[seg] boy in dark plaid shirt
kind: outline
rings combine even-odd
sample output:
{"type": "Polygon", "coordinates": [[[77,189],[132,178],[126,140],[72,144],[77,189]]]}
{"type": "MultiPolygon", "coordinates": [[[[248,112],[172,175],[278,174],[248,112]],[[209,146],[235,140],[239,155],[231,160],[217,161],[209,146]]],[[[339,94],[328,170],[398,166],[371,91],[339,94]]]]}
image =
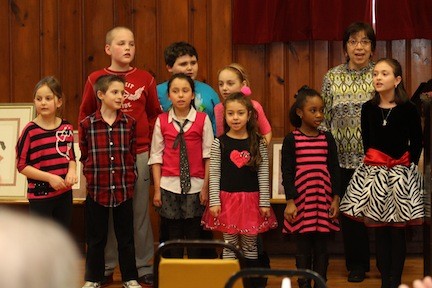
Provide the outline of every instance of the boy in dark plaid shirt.
{"type": "Polygon", "coordinates": [[[120,111],[124,98],[124,89],[125,81],[123,77],[115,75],[105,75],[98,78],[95,85],[95,94],[101,102],[101,108],[80,122],[80,140],[81,158],[84,168],[84,172],[87,182],[87,195],[85,208],[86,214],[86,231],[87,251],[85,280],[87,281],[83,287],[100,287],[104,276],[105,264],[104,251],[107,240],[108,229],[109,207],[113,208],[114,227],[118,244],[119,262],[122,275],[123,287],[128,288],[136,288],[141,287],[136,280],[138,277],[135,259],[132,198],[134,193],[134,186],[136,179],[136,143],[135,131],[136,123],[135,119],[120,111]]]}

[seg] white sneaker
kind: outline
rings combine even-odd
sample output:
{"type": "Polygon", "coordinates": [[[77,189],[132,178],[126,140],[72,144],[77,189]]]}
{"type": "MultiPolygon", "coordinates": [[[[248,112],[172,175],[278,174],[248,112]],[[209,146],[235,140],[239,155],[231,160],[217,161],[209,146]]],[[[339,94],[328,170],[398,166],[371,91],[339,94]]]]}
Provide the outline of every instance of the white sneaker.
{"type": "Polygon", "coordinates": [[[101,286],[100,282],[92,282],[88,281],[86,282],[85,282],[84,286],[81,287],[83,288],[100,288],[101,286]]]}
{"type": "Polygon", "coordinates": [[[129,281],[123,282],[123,288],[142,288],[142,286],[135,280],[131,280],[129,281]]]}

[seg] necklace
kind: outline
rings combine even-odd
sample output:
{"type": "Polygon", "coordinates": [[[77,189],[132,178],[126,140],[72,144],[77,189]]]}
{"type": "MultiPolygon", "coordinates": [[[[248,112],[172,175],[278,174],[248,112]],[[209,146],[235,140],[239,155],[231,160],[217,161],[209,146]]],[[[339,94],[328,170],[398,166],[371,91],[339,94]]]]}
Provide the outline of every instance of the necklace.
{"type": "Polygon", "coordinates": [[[382,119],[383,119],[382,126],[384,127],[386,126],[388,122],[387,120],[393,108],[390,108],[390,109],[386,116],[384,118],[384,114],[383,110],[385,109],[381,108],[380,111],[381,109],[382,119]]]}

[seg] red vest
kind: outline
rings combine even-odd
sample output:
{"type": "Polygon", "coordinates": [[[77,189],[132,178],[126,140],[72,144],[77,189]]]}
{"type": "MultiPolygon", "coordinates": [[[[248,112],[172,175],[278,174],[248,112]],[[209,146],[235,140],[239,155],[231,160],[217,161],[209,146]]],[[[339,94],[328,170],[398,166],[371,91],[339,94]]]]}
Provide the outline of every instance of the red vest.
{"type": "MultiPolygon", "coordinates": [[[[205,174],[205,167],[202,155],[203,132],[206,114],[202,112],[197,112],[195,121],[193,122],[191,126],[184,134],[189,164],[190,176],[193,177],[204,178],[205,174]]],[[[168,124],[168,112],[159,115],[161,131],[164,139],[164,143],[165,147],[163,152],[162,176],[179,176],[180,148],[179,144],[175,150],[173,147],[174,141],[179,133],[176,129],[174,125],[178,125],[174,121],[168,124]]]]}

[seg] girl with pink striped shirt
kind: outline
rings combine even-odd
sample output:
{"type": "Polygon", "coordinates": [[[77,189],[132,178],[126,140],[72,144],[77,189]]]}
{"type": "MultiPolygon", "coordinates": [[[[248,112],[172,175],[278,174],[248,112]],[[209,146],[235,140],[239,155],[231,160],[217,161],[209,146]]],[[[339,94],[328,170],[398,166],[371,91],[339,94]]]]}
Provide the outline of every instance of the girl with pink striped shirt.
{"type": "Polygon", "coordinates": [[[63,94],[60,82],[53,76],[46,76],[36,84],[33,97],[37,116],[25,126],[18,140],[16,147],[16,158],[17,170],[27,178],[28,185],[27,196],[31,213],[51,219],[62,225],[65,229],[69,229],[72,217],[73,198],[72,191],[72,185],[77,183],[76,161],[73,146],[74,138],[72,124],[58,116],[61,107],[63,103],[63,94]]]}
{"type": "MultiPolygon", "coordinates": [[[[339,211],[340,175],[336,143],[331,133],[317,130],[324,118],[324,104],[320,93],[304,85],[296,94],[296,101],[290,109],[290,121],[296,129],[284,138],[282,150],[282,183],[284,187],[287,203],[284,213],[284,223],[283,232],[293,234],[293,238],[296,244],[296,265],[298,269],[311,269],[320,274],[326,281],[326,275],[328,264],[328,258],[327,244],[330,233],[339,230],[337,218],[339,211]]],[[[310,280],[298,278],[299,288],[311,288],[310,280]]]]}

